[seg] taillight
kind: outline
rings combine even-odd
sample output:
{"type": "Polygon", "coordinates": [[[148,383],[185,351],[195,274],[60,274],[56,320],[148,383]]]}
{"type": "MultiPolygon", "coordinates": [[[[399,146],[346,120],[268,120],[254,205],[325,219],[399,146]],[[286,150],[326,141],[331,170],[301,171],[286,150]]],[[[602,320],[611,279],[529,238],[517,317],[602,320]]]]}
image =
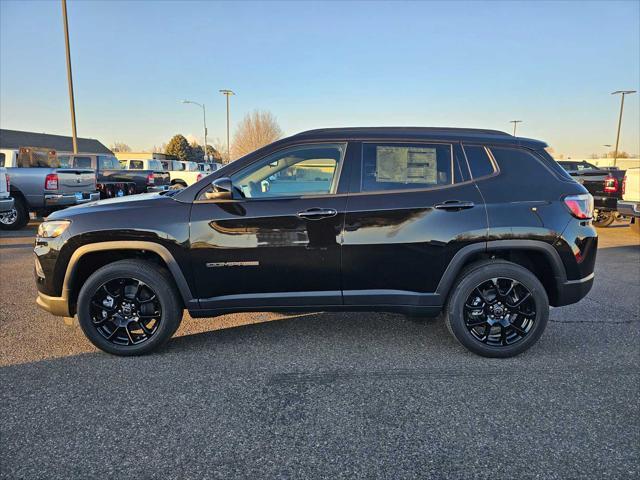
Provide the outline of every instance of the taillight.
{"type": "Polygon", "coordinates": [[[625,195],[626,190],[627,176],[625,175],[623,179],[621,190],[621,194],[624,195],[625,195]]]}
{"type": "Polygon", "coordinates": [[[579,219],[589,219],[593,217],[594,199],[590,194],[582,194],[578,195],[571,195],[564,198],[564,202],[573,216],[579,219]]]}
{"type": "Polygon", "coordinates": [[[605,178],[604,183],[604,191],[608,193],[614,193],[618,191],[618,179],[610,175],[609,175],[605,178]]]}
{"type": "Polygon", "coordinates": [[[149,173],[147,176],[147,183],[148,185],[152,185],[155,184],[155,178],[153,173],[149,173]]]}
{"type": "Polygon", "coordinates": [[[203,177],[204,175],[201,173],[199,173],[196,178],[196,182],[200,181],[203,177]]]}
{"type": "Polygon", "coordinates": [[[58,176],[57,174],[48,174],[45,179],[45,190],[58,190],[59,187],[58,176]]]}

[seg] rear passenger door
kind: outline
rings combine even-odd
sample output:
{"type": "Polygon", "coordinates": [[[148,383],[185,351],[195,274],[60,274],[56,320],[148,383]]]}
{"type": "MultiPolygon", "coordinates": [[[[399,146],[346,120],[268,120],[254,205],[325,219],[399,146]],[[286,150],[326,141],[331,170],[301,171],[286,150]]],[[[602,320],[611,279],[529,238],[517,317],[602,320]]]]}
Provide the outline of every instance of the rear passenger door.
{"type": "Polygon", "coordinates": [[[342,260],[343,296],[345,305],[410,305],[421,306],[440,305],[443,300],[436,292],[440,280],[455,253],[470,243],[484,240],[487,232],[486,214],[482,198],[474,184],[470,180],[469,171],[460,145],[456,143],[436,142],[361,142],[359,158],[352,164],[350,192],[347,204],[343,237],[342,260]]]}

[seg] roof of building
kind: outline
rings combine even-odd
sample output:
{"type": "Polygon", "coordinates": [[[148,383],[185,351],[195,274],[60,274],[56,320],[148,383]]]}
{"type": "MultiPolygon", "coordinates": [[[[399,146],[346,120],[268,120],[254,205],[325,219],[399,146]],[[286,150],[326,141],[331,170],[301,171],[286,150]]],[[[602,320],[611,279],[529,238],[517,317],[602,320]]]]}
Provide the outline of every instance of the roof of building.
{"type": "MultiPolygon", "coordinates": [[[[73,152],[73,146],[72,137],[42,133],[19,131],[14,130],[0,129],[0,148],[13,149],[17,149],[21,147],[34,147],[51,149],[60,152],[73,152]]],[[[78,152],[84,153],[107,154],[112,154],[111,150],[96,139],[82,138],[78,138],[78,152]]]]}

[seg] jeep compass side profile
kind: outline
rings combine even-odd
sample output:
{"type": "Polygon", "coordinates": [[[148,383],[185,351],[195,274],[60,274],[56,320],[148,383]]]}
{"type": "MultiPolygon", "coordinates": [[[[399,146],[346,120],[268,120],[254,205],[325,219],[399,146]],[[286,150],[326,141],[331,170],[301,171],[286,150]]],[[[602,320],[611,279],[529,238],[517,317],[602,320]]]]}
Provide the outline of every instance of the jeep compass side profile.
{"type": "Polygon", "coordinates": [[[583,298],[593,285],[597,238],[592,222],[593,200],[584,187],[573,180],[544,150],[546,144],[489,129],[399,128],[347,128],[312,130],[275,142],[229,164],[184,190],[109,199],[56,212],[40,225],[34,251],[38,305],[57,316],[78,316],[80,326],[93,345],[117,356],[148,353],[170,338],[179,326],[185,307],[194,318],[243,311],[388,311],[423,316],[442,315],[452,335],[469,350],[487,357],[509,357],[525,351],[539,339],[547,323],[549,307],[571,304],[583,298]]]}

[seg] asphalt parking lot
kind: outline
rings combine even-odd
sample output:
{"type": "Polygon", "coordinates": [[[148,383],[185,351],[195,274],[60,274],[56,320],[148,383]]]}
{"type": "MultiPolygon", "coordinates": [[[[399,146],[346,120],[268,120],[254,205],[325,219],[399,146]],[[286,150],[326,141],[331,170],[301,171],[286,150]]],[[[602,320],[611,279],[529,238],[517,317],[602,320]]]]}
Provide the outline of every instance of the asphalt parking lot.
{"type": "Polygon", "coordinates": [[[640,474],[640,255],[639,236],[623,223],[601,230],[595,285],[588,297],[578,304],[552,310],[548,328],[539,343],[520,357],[504,360],[479,358],[455,343],[441,322],[414,323],[399,315],[318,313],[301,315],[239,314],[204,320],[185,318],[177,337],[158,353],[140,358],[118,358],[95,351],[76,325],[66,325],[35,307],[31,249],[34,226],[18,233],[0,233],[0,432],[1,478],[524,478],[637,478],[640,474]]]}

